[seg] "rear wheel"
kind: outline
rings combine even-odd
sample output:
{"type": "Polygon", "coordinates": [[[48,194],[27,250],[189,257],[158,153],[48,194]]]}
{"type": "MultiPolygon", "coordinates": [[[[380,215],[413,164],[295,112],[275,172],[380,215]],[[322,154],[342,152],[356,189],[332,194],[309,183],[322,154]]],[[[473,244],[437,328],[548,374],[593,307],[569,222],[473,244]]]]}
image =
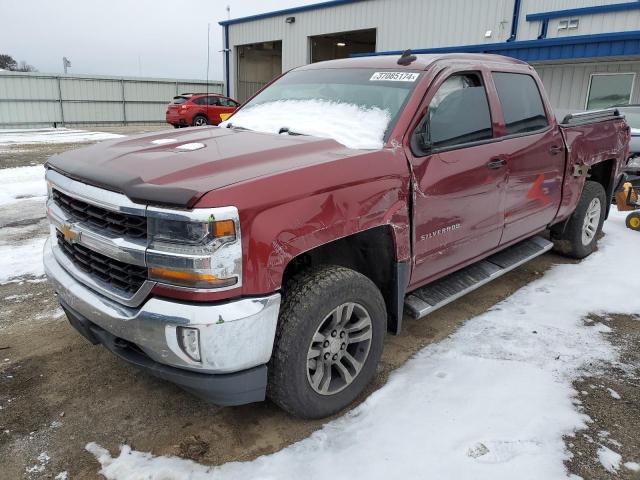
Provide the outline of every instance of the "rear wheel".
{"type": "Polygon", "coordinates": [[[323,266],[298,275],[286,284],[273,353],[269,366],[269,381],[268,394],[272,401],[288,412],[304,418],[322,418],[341,410],[354,401],[372,379],[382,352],[386,325],[386,309],[381,293],[372,281],[363,275],[350,269],[334,266],[323,266]]]}
{"type": "Polygon", "coordinates": [[[640,213],[638,212],[631,212],[626,218],[626,226],[631,229],[636,231],[640,231],[640,213]]]}
{"type": "Polygon", "coordinates": [[[593,181],[586,181],[584,188],[576,208],[566,224],[561,224],[554,227],[551,232],[556,250],[568,256],[580,259],[589,255],[596,249],[597,241],[602,229],[606,212],[606,193],[601,184],[593,181]]]}
{"type": "Polygon", "coordinates": [[[206,116],[202,115],[197,115],[193,118],[192,125],[193,126],[202,126],[210,124],[206,116]]]}

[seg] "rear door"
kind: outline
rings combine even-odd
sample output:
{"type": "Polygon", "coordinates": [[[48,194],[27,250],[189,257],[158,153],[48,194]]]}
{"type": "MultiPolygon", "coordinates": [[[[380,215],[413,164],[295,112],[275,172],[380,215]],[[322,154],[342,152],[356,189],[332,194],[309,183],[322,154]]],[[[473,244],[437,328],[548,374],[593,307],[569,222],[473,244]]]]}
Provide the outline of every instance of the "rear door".
{"type": "Polygon", "coordinates": [[[412,274],[411,288],[417,287],[467,263],[498,246],[503,229],[503,215],[502,200],[506,178],[505,160],[497,153],[492,113],[483,75],[479,72],[452,73],[436,82],[427,95],[428,112],[418,125],[412,137],[411,160],[414,182],[413,240],[415,265],[412,274]],[[416,142],[421,131],[428,136],[427,149],[421,149],[416,142]],[[428,124],[428,130],[423,130],[423,124],[428,124]]]}
{"type": "Polygon", "coordinates": [[[505,244],[528,236],[542,229],[553,220],[560,204],[565,154],[564,141],[551,112],[546,111],[541,93],[541,87],[533,76],[526,73],[504,72],[492,72],[492,77],[501,108],[500,115],[504,133],[501,143],[507,165],[507,180],[505,196],[505,224],[501,244],[505,244]]]}
{"type": "Polygon", "coordinates": [[[210,124],[211,122],[208,110],[208,100],[206,96],[195,98],[192,102],[193,106],[190,112],[189,111],[191,122],[196,115],[204,115],[208,117],[210,124]]]}

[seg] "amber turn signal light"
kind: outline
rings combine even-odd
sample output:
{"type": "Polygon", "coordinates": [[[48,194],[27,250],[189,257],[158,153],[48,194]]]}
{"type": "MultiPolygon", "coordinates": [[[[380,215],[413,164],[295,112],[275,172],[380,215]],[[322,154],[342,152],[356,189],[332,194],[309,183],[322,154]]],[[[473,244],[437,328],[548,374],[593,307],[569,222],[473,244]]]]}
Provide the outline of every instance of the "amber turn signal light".
{"type": "Polygon", "coordinates": [[[225,237],[235,237],[235,225],[233,220],[222,220],[214,222],[214,235],[216,238],[225,237]]]}
{"type": "Polygon", "coordinates": [[[148,269],[150,277],[158,281],[166,281],[172,284],[203,288],[218,287],[223,287],[235,284],[237,280],[236,278],[221,278],[212,274],[169,269],[157,267],[152,267],[148,269]]]}

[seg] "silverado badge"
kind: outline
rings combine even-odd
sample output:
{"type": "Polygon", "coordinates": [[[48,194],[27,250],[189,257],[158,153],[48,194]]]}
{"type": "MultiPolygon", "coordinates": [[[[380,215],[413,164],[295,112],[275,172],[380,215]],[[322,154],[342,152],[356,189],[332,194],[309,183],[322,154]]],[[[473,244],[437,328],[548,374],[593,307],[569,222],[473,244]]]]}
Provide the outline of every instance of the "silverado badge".
{"type": "Polygon", "coordinates": [[[80,240],[81,232],[76,231],[72,229],[71,225],[64,223],[62,227],[61,231],[65,240],[70,243],[74,243],[80,240]]]}

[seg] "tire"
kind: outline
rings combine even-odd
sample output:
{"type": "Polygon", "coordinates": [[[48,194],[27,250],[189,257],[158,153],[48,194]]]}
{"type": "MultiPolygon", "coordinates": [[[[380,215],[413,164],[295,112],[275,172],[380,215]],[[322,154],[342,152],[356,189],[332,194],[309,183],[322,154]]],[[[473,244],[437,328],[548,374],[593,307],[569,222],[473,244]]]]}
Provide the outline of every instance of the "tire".
{"type": "Polygon", "coordinates": [[[209,125],[209,122],[206,116],[202,115],[197,115],[193,118],[192,122],[192,126],[200,126],[209,125]]]}
{"type": "Polygon", "coordinates": [[[180,128],[180,125],[174,124],[173,123],[173,127],[176,129],[180,128]]]}
{"type": "Polygon", "coordinates": [[[353,402],[374,377],[383,348],[384,337],[386,332],[386,307],[381,293],[372,281],[360,273],[339,266],[322,266],[297,274],[285,287],[273,353],[268,366],[268,395],[272,401],[286,411],[296,416],[309,419],[326,417],[343,409],[353,402]],[[333,326],[334,320],[342,320],[345,327],[333,326]],[[370,327],[359,328],[367,323],[367,314],[370,321],[370,327]],[[330,314],[335,311],[340,313],[339,317],[330,314]],[[360,368],[352,368],[359,362],[360,368]]]}
{"type": "Polygon", "coordinates": [[[606,193],[601,184],[593,181],[586,181],[580,198],[574,211],[567,222],[558,225],[552,228],[551,235],[556,251],[573,258],[581,259],[586,257],[595,251],[605,218],[606,210],[606,193]]]}
{"type": "Polygon", "coordinates": [[[627,227],[631,229],[636,231],[640,231],[640,213],[638,212],[631,212],[626,218],[625,223],[627,227]]]}

